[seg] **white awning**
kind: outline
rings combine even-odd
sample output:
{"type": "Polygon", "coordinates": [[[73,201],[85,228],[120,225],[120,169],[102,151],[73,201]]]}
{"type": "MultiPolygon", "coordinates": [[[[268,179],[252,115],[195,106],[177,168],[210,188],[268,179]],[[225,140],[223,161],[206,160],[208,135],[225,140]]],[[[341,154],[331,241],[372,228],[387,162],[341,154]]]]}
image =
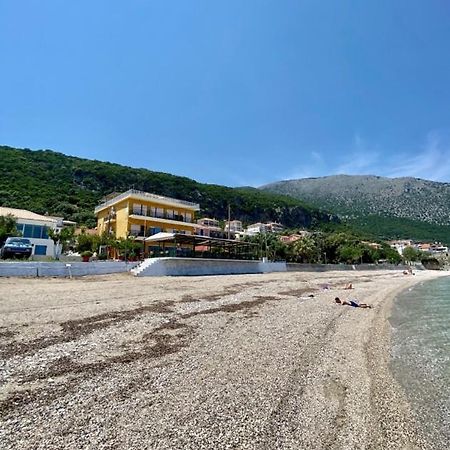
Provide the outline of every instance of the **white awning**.
{"type": "Polygon", "coordinates": [[[173,240],[175,236],[175,233],[160,232],[153,235],[146,238],[145,237],[145,242],[158,242],[162,241],[173,240]]]}

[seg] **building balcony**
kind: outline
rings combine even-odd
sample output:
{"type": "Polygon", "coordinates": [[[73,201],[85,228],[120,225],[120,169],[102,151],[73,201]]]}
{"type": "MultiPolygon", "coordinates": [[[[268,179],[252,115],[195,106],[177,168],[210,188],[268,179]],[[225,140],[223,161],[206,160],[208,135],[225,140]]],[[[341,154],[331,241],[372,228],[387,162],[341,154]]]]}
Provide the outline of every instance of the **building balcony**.
{"type": "Polygon", "coordinates": [[[195,223],[185,221],[182,216],[175,216],[179,218],[171,218],[171,219],[163,217],[149,216],[144,215],[140,214],[133,213],[129,215],[130,219],[138,220],[142,222],[157,222],[162,224],[173,225],[178,225],[182,224],[186,226],[194,227],[195,223]]]}
{"type": "Polygon", "coordinates": [[[198,204],[178,199],[162,196],[141,191],[132,189],[117,195],[112,198],[106,199],[93,210],[96,214],[100,211],[117,203],[128,198],[139,200],[176,208],[186,209],[194,211],[199,211],[200,207],[198,204]]]}
{"type": "Polygon", "coordinates": [[[160,219],[164,219],[171,220],[188,223],[192,223],[185,220],[184,216],[180,215],[176,215],[170,216],[164,214],[156,215],[147,215],[139,211],[132,210],[130,209],[129,213],[130,217],[133,216],[140,216],[145,218],[160,219]]]}

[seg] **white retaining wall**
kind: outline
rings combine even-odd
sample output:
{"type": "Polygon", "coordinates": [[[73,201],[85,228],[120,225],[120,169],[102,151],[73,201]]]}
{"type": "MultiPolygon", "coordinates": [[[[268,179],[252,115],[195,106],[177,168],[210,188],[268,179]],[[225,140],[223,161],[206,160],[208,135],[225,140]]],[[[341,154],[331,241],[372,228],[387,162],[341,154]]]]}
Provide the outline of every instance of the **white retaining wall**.
{"type": "MultiPolygon", "coordinates": [[[[21,277],[25,276],[36,277],[60,277],[98,275],[133,271],[138,276],[158,276],[243,274],[295,271],[313,271],[318,272],[332,270],[386,270],[390,269],[401,270],[409,266],[384,264],[376,265],[370,265],[366,264],[353,266],[340,264],[336,265],[330,264],[326,265],[314,264],[294,264],[282,262],[274,262],[189,258],[172,258],[168,257],[145,260],[148,265],[143,271],[139,272],[138,262],[107,261],[81,262],[40,262],[36,261],[22,262],[0,262],[0,276],[21,277]]],[[[423,270],[423,266],[415,266],[413,270],[423,270]]]]}
{"type": "Polygon", "coordinates": [[[0,262],[0,276],[23,277],[23,276],[38,277],[64,277],[75,276],[98,275],[125,272],[129,271],[139,263],[135,262],[107,261],[83,262],[72,262],[68,263],[58,262],[40,262],[34,261],[32,262],[0,262]]]}
{"type": "Polygon", "coordinates": [[[207,275],[246,274],[276,272],[284,272],[287,270],[285,262],[269,262],[255,261],[235,260],[213,259],[185,258],[154,258],[148,266],[140,272],[138,267],[132,271],[138,276],[184,276],[207,275]]]}
{"type": "MultiPolygon", "coordinates": [[[[393,264],[359,264],[355,265],[347,264],[327,264],[287,263],[287,271],[321,272],[330,271],[350,271],[357,270],[355,271],[376,270],[404,270],[412,267],[401,264],[397,265],[393,264]]],[[[413,266],[413,270],[424,270],[423,264],[413,266]]]]}

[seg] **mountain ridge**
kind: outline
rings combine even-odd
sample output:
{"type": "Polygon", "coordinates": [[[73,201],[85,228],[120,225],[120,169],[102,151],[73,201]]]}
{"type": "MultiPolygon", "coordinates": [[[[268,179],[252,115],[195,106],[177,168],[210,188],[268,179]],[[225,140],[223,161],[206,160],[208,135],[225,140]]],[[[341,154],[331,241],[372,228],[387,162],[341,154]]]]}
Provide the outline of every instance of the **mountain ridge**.
{"type": "Polygon", "coordinates": [[[262,190],[291,196],[329,210],[342,216],[355,216],[375,214],[386,216],[422,221],[439,225],[450,225],[450,183],[438,182],[412,177],[391,178],[372,175],[330,175],[332,176],[287,180],[268,184],[260,187],[262,190]]]}
{"type": "Polygon", "coordinates": [[[225,220],[230,204],[233,217],[248,223],[259,221],[278,221],[290,227],[307,227],[313,224],[335,220],[332,216],[291,197],[263,192],[255,188],[234,188],[212,184],[204,184],[188,178],[141,168],[126,167],[119,164],[69,156],[50,150],[34,150],[0,146],[0,205],[16,208],[22,208],[43,214],[60,215],[84,225],[95,227],[94,208],[104,196],[114,191],[122,192],[132,188],[170,197],[192,201],[200,204],[202,214],[225,220]]]}

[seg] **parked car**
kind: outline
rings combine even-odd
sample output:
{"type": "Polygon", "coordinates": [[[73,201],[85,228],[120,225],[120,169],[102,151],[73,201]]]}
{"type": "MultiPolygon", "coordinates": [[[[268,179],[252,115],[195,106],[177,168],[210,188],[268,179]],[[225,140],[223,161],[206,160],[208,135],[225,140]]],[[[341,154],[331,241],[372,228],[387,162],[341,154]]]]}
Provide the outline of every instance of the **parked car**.
{"type": "Polygon", "coordinates": [[[31,256],[33,247],[29,239],[17,237],[10,237],[6,239],[4,246],[0,250],[0,258],[4,259],[16,257],[23,258],[28,258],[31,256]]]}

